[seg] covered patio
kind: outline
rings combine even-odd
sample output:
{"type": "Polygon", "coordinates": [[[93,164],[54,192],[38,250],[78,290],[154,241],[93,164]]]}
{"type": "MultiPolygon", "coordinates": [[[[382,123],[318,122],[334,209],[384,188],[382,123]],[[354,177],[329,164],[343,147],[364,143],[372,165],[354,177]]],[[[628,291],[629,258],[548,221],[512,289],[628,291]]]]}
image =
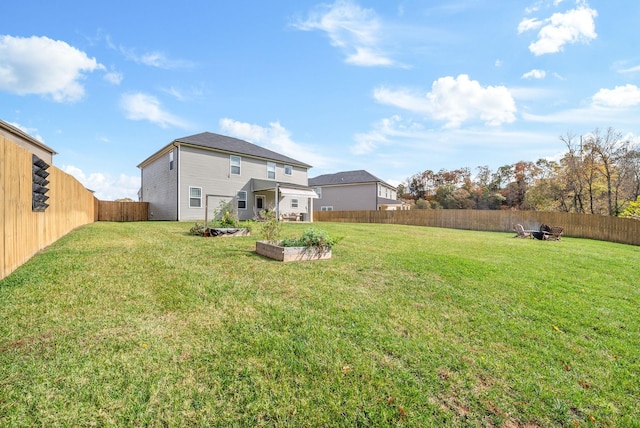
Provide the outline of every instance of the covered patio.
{"type": "Polygon", "coordinates": [[[318,198],[318,196],[312,188],[291,183],[257,179],[252,179],[252,191],[255,201],[254,207],[257,215],[260,211],[267,209],[274,209],[276,213],[276,218],[282,221],[300,221],[313,222],[313,199],[318,198]]]}

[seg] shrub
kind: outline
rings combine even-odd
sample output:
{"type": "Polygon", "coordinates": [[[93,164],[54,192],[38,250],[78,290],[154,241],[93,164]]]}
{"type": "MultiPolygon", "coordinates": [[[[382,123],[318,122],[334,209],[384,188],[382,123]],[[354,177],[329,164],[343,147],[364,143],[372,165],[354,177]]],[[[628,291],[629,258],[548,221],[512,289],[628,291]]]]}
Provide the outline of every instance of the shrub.
{"type": "Polygon", "coordinates": [[[281,223],[277,220],[276,214],[274,210],[261,210],[261,216],[266,219],[261,224],[260,232],[264,240],[271,242],[275,242],[279,239],[281,231],[281,223]]]}
{"type": "Polygon", "coordinates": [[[235,228],[239,227],[239,222],[235,217],[232,212],[228,211],[226,211],[222,217],[216,222],[221,228],[235,228]]]}
{"type": "Polygon", "coordinates": [[[221,201],[217,209],[214,209],[213,214],[213,220],[209,222],[209,227],[214,228],[239,228],[239,221],[236,214],[232,202],[221,201]]]}
{"type": "Polygon", "coordinates": [[[339,238],[332,237],[325,231],[311,227],[305,230],[299,238],[286,238],[279,244],[284,247],[312,247],[321,250],[330,249],[331,247],[339,242],[339,238]]]}
{"type": "Polygon", "coordinates": [[[205,226],[196,222],[194,226],[190,229],[189,234],[192,235],[198,235],[200,236],[204,234],[205,226]]]}

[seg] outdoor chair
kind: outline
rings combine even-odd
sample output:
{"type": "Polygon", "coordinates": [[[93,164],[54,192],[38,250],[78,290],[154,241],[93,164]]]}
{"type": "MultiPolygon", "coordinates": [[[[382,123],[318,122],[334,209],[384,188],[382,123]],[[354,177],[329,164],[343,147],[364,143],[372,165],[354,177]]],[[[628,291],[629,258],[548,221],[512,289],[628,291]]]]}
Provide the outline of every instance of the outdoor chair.
{"type": "Polygon", "coordinates": [[[516,235],[513,237],[516,238],[516,237],[523,238],[532,237],[531,231],[527,230],[525,230],[523,226],[520,224],[516,224],[514,227],[515,232],[516,230],[516,235]]]}
{"type": "Polygon", "coordinates": [[[297,213],[285,213],[281,214],[281,220],[286,221],[298,221],[299,219],[299,214],[297,213]]]}
{"type": "Polygon", "coordinates": [[[563,233],[563,227],[559,226],[549,226],[543,223],[540,227],[540,232],[544,235],[544,239],[561,240],[561,236],[563,233]]]}

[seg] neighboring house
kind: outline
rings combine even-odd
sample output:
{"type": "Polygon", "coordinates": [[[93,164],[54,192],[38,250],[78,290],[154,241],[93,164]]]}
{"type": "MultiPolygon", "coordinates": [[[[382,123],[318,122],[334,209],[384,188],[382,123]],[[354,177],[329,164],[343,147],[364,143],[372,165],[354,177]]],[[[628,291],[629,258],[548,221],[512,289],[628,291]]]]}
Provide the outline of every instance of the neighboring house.
{"type": "Polygon", "coordinates": [[[54,150],[37,140],[18,128],[4,121],[0,120],[0,134],[18,145],[34,154],[49,165],[52,165],[53,155],[57,154],[54,150]]]}
{"type": "Polygon", "coordinates": [[[138,165],[141,170],[141,187],[138,199],[149,203],[149,215],[151,220],[195,220],[212,219],[214,212],[224,204],[231,204],[239,219],[244,220],[256,218],[263,209],[274,209],[280,217],[312,221],[312,199],[317,197],[316,193],[308,187],[308,170],[310,165],[242,140],[213,133],[206,132],[177,139],[162,148],[138,165]]]}
{"type": "Polygon", "coordinates": [[[390,210],[403,209],[403,202],[398,200],[396,188],[364,170],[357,170],[323,175],[309,179],[309,186],[314,188],[319,197],[313,201],[315,211],[368,210],[377,210],[386,209],[390,210]]]}

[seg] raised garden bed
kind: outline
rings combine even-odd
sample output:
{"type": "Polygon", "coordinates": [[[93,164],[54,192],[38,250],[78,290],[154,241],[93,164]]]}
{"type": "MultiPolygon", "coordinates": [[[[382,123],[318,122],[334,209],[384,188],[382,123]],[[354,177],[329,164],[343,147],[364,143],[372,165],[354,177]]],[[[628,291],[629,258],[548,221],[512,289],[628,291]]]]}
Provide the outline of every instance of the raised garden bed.
{"type": "Polygon", "coordinates": [[[285,247],[278,245],[280,241],[273,243],[266,241],[256,241],[256,253],[272,259],[285,262],[294,261],[304,261],[330,259],[332,255],[331,248],[329,247],[322,248],[312,247],[285,247]]]}
{"type": "Polygon", "coordinates": [[[216,237],[225,237],[246,236],[250,236],[251,232],[249,228],[204,228],[203,236],[207,237],[211,236],[216,237]]]}

